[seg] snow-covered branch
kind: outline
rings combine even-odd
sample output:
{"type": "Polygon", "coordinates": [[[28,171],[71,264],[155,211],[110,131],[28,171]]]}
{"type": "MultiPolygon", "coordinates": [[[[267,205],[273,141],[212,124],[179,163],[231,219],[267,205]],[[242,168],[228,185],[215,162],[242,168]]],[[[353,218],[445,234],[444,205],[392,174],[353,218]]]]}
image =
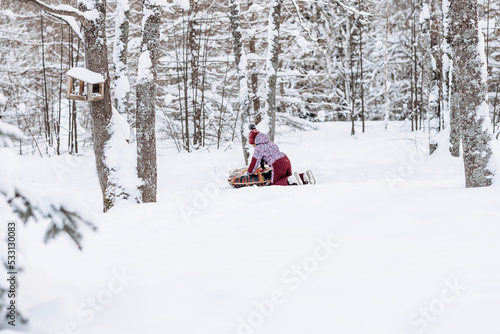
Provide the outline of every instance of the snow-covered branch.
{"type": "Polygon", "coordinates": [[[48,12],[48,14],[49,14],[67,23],[71,28],[79,39],[83,42],[84,41],[82,33],[79,25],[78,24],[79,21],[77,20],[73,17],[65,15],[61,15],[48,12]]]}
{"type": "Polygon", "coordinates": [[[49,5],[41,1],[37,0],[18,0],[26,3],[32,4],[49,13],[57,15],[67,16],[71,17],[84,24],[86,20],[86,15],[82,12],[69,5],[61,5],[63,4],[55,5],[49,5]]]}

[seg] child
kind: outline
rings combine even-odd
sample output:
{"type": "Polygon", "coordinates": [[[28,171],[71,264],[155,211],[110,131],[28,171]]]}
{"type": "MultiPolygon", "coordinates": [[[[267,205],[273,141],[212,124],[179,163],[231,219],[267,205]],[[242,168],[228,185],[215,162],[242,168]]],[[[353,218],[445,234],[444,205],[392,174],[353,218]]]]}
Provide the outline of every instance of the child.
{"type": "Polygon", "coordinates": [[[250,131],[247,142],[255,147],[254,153],[249,167],[248,168],[248,173],[251,174],[255,173],[261,162],[268,164],[272,169],[271,185],[280,185],[284,186],[289,185],[316,184],[316,182],[312,173],[309,169],[306,173],[292,173],[291,163],[286,154],[280,152],[278,146],[274,143],[270,141],[267,135],[258,131],[253,123],[249,125],[250,131]]]}

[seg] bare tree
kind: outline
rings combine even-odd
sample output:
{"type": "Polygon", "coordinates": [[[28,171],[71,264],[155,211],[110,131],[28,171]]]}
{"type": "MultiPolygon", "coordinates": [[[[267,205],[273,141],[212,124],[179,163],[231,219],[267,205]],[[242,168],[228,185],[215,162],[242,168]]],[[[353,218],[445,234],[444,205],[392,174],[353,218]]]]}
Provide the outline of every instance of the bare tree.
{"type": "MultiPolygon", "coordinates": [[[[359,53],[360,75],[360,88],[361,110],[360,114],[362,123],[362,133],[366,132],[365,131],[365,106],[364,85],[363,56],[363,18],[360,18],[359,23],[359,53]]],[[[364,10],[363,6],[365,1],[361,0],[359,3],[359,12],[364,10]]]]}
{"type": "Polygon", "coordinates": [[[478,26],[478,8],[477,0],[455,0],[450,3],[449,18],[453,38],[452,42],[453,52],[454,76],[460,96],[460,124],[462,137],[463,155],[465,171],[466,187],[479,187],[491,185],[494,174],[494,163],[492,158],[490,123],[488,99],[486,59],[484,52],[484,37],[478,26]]]}
{"type": "Polygon", "coordinates": [[[450,128],[450,154],[455,157],[459,157],[460,153],[461,131],[460,117],[461,101],[461,96],[458,90],[456,74],[452,72],[450,75],[452,76],[451,80],[450,93],[450,113],[449,111],[450,118],[449,122],[450,128]]]}
{"type": "Polygon", "coordinates": [[[440,121],[436,106],[436,93],[435,88],[437,88],[433,79],[435,70],[435,60],[433,62],[431,36],[431,27],[430,4],[429,0],[423,0],[420,14],[421,30],[421,37],[420,41],[423,55],[422,72],[422,102],[423,114],[427,116],[429,136],[429,153],[432,154],[438,147],[436,137],[440,127],[440,121]]]}
{"type": "MultiPolygon", "coordinates": [[[[249,67],[251,87],[251,98],[253,110],[254,120],[255,124],[259,124],[261,120],[260,110],[261,108],[261,101],[259,95],[259,81],[258,74],[259,70],[256,61],[250,61],[248,65],[249,67]]],[[[250,54],[256,54],[257,51],[256,46],[257,42],[256,31],[249,38],[249,42],[248,44],[250,54]]],[[[250,15],[250,21],[254,23],[257,19],[256,11],[252,11],[250,15]]],[[[250,8],[253,4],[253,0],[249,0],[248,5],[250,8]]]]}
{"type": "Polygon", "coordinates": [[[129,103],[130,85],[128,77],[128,65],[127,67],[128,57],[129,24],[129,13],[130,9],[128,0],[118,0],[116,10],[115,35],[113,53],[113,60],[115,68],[115,77],[113,82],[114,94],[113,104],[121,115],[127,115],[127,118],[130,119],[129,108],[129,103]]]}
{"type": "Polygon", "coordinates": [[[389,85],[388,70],[387,66],[389,53],[388,47],[389,33],[389,0],[386,0],[386,19],[385,49],[384,72],[385,95],[385,114],[384,118],[385,128],[387,129],[390,116],[390,108],[389,85]]]}
{"type": "Polygon", "coordinates": [[[248,164],[249,152],[246,139],[246,131],[248,131],[249,115],[249,109],[250,105],[249,100],[248,85],[247,62],[242,40],[240,0],[229,0],[230,10],[230,17],[233,40],[233,45],[237,77],[239,86],[239,109],[241,124],[241,138],[245,164],[248,164]]]}
{"type": "Polygon", "coordinates": [[[450,118],[449,111],[450,113],[451,77],[451,72],[452,52],[451,47],[448,41],[449,29],[448,20],[449,0],[442,0],[442,19],[441,17],[443,33],[441,62],[442,61],[442,107],[443,116],[445,127],[449,127],[450,118]]]}
{"type": "MultiPolygon", "coordinates": [[[[189,0],[189,14],[187,26],[187,46],[186,51],[188,54],[186,58],[189,59],[191,82],[191,89],[192,95],[191,100],[193,111],[193,147],[197,148],[202,145],[202,105],[199,100],[199,94],[202,89],[200,81],[200,51],[201,23],[198,17],[201,5],[198,0],[189,0]]],[[[186,62],[186,72],[188,69],[188,65],[186,62]]],[[[185,79],[187,84],[187,77],[185,79]]]]}
{"type": "Polygon", "coordinates": [[[268,132],[270,140],[274,142],[275,131],[276,109],[276,87],[280,48],[279,43],[279,35],[281,16],[281,8],[284,0],[272,0],[270,6],[270,12],[268,26],[268,48],[266,60],[266,101],[267,99],[266,111],[263,117],[264,122],[268,132]]]}
{"type": "Polygon", "coordinates": [[[137,113],[136,117],[137,137],[137,150],[138,154],[137,163],[138,177],[143,180],[143,185],[139,186],[143,202],[156,202],[157,182],[156,134],[155,129],[155,109],[156,93],[155,86],[157,77],[158,47],[160,33],[161,9],[156,0],[142,0],[143,10],[141,51],[139,62],[137,89],[137,113]]]}

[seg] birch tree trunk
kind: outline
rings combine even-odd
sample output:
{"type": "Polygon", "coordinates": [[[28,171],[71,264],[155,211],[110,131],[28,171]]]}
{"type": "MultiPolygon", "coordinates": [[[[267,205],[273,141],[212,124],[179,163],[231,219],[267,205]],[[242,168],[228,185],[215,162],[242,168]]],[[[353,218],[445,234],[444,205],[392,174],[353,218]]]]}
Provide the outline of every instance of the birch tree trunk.
{"type": "Polygon", "coordinates": [[[136,117],[137,139],[137,169],[138,177],[144,182],[139,188],[143,202],[156,202],[157,184],[156,132],[155,131],[155,110],[156,92],[155,87],[157,76],[158,50],[158,46],[160,34],[161,9],[156,0],[142,0],[143,9],[142,30],[141,53],[139,58],[137,90],[137,113],[136,117]]]}
{"type": "Polygon", "coordinates": [[[278,66],[279,50],[279,33],[281,17],[281,9],[283,0],[272,0],[271,2],[268,29],[268,48],[266,62],[266,98],[267,102],[266,111],[263,116],[263,120],[266,128],[265,131],[268,132],[270,140],[274,142],[275,132],[276,106],[276,86],[278,66]]]}
{"type": "Polygon", "coordinates": [[[477,0],[452,0],[449,13],[453,39],[452,47],[453,47],[454,76],[456,80],[461,102],[460,114],[466,187],[479,187],[491,185],[494,174],[494,164],[492,155],[490,124],[488,101],[486,58],[484,52],[484,37],[478,26],[477,0]]]}
{"type": "Polygon", "coordinates": [[[187,33],[187,45],[189,62],[191,74],[191,91],[192,93],[191,100],[193,111],[193,147],[198,149],[202,144],[202,108],[199,99],[199,93],[202,88],[200,82],[199,74],[200,56],[200,37],[201,31],[199,26],[202,22],[196,22],[200,19],[196,17],[200,11],[200,3],[196,0],[189,0],[189,13],[187,33]]]}
{"type": "Polygon", "coordinates": [[[230,10],[230,19],[233,38],[233,46],[235,57],[236,70],[239,87],[239,109],[241,124],[241,139],[245,165],[248,165],[249,152],[249,148],[247,144],[247,140],[249,119],[249,107],[250,105],[249,100],[248,85],[247,62],[242,40],[240,1],[238,0],[229,0],[230,10]]]}
{"type": "Polygon", "coordinates": [[[129,29],[129,9],[130,11],[128,0],[117,0],[115,31],[115,36],[113,52],[113,60],[115,67],[115,78],[113,83],[114,93],[113,103],[119,113],[124,116],[127,115],[127,119],[130,119],[129,110],[129,103],[130,85],[128,77],[128,71],[127,67],[128,57],[127,52],[129,29]]]}
{"type": "MultiPolygon", "coordinates": [[[[250,76],[251,96],[250,96],[254,119],[253,120],[255,124],[259,124],[261,121],[260,108],[261,110],[261,103],[259,95],[259,86],[258,75],[259,69],[255,61],[250,61],[248,65],[250,76]]],[[[256,33],[255,30],[249,38],[249,42],[248,44],[250,54],[256,54],[256,33]]],[[[254,10],[250,15],[250,21],[253,22],[257,20],[257,16],[254,10]]],[[[253,4],[253,0],[249,0],[248,5],[250,8],[253,4]]]]}
{"type": "Polygon", "coordinates": [[[449,35],[448,15],[449,7],[449,0],[442,0],[442,11],[443,33],[444,37],[442,41],[442,78],[443,76],[442,83],[443,99],[442,103],[443,107],[443,115],[445,127],[448,127],[450,122],[450,104],[451,72],[451,68],[452,52],[451,47],[448,41],[449,35]]]}
{"type": "Polygon", "coordinates": [[[429,153],[431,154],[436,150],[438,145],[436,139],[439,129],[440,124],[439,117],[435,103],[435,95],[433,82],[434,72],[430,30],[431,26],[430,9],[429,0],[424,0],[422,4],[420,16],[421,30],[421,37],[420,41],[423,54],[422,75],[422,90],[423,112],[426,115],[428,123],[429,139],[429,153]]]}
{"type": "MultiPolygon", "coordinates": [[[[366,132],[365,131],[365,111],[364,82],[363,59],[363,21],[361,18],[359,21],[359,53],[360,75],[360,91],[361,107],[361,111],[360,116],[361,114],[362,128],[362,133],[366,132]]],[[[359,10],[362,11],[364,10],[363,5],[363,1],[360,1],[359,6],[359,10]]]]}

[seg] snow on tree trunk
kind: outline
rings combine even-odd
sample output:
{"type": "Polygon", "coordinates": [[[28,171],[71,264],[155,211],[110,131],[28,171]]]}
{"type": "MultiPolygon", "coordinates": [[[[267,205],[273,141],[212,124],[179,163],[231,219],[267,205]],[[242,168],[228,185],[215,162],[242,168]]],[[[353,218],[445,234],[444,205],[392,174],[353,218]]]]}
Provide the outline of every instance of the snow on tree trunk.
{"type": "Polygon", "coordinates": [[[201,26],[202,22],[197,17],[200,12],[200,2],[196,0],[189,0],[189,13],[187,35],[188,52],[191,75],[191,91],[192,93],[191,100],[193,111],[193,147],[196,148],[200,147],[203,143],[202,130],[202,106],[200,102],[200,93],[202,89],[200,79],[200,51],[201,26]]]}
{"type": "Polygon", "coordinates": [[[93,72],[100,73],[104,78],[104,95],[102,100],[90,102],[90,106],[93,123],[93,135],[97,172],[103,196],[103,209],[105,212],[115,205],[116,201],[122,199],[127,199],[131,197],[131,189],[123,183],[117,172],[121,166],[115,165],[108,159],[108,155],[115,155],[119,150],[119,154],[127,154],[120,151],[124,147],[116,147],[117,144],[126,145],[125,139],[115,138],[114,145],[110,145],[112,134],[117,133],[111,121],[113,115],[110,91],[110,77],[108,67],[108,55],[106,37],[106,5],[104,0],[79,0],[78,7],[79,11],[89,13],[84,29],[85,60],[86,68],[93,72]]]}
{"type": "Polygon", "coordinates": [[[450,139],[450,154],[455,157],[459,157],[460,153],[461,130],[460,119],[460,115],[461,103],[460,96],[457,85],[457,80],[453,70],[453,64],[450,71],[451,80],[450,93],[450,110],[449,114],[450,134],[449,141],[450,139]]]}
{"type": "Polygon", "coordinates": [[[129,5],[128,0],[117,0],[114,44],[113,53],[113,60],[115,67],[115,79],[113,83],[114,93],[114,98],[113,103],[117,110],[122,115],[127,115],[127,119],[129,119],[129,101],[130,85],[128,77],[127,64],[127,50],[129,30],[129,5]]]}
{"type": "Polygon", "coordinates": [[[353,42],[351,32],[351,15],[349,14],[346,19],[345,22],[344,46],[344,51],[345,55],[344,60],[342,65],[343,69],[344,79],[344,87],[345,85],[344,94],[346,103],[350,111],[351,125],[351,135],[355,135],[354,110],[355,105],[354,102],[354,93],[352,88],[354,87],[353,68],[353,62],[351,50],[351,46],[353,42]],[[350,74],[347,72],[350,71],[350,74]]]}
{"type": "Polygon", "coordinates": [[[448,127],[450,122],[450,101],[451,93],[450,95],[451,83],[451,68],[452,52],[451,47],[448,41],[449,35],[448,10],[449,11],[449,0],[442,0],[442,9],[443,31],[444,38],[443,38],[441,47],[443,51],[442,56],[442,74],[443,78],[442,82],[443,100],[443,115],[444,123],[445,127],[448,127]]]}
{"type": "Polygon", "coordinates": [[[230,19],[233,38],[233,46],[235,57],[236,70],[239,86],[239,110],[241,122],[241,138],[245,164],[248,164],[249,153],[249,149],[246,138],[248,134],[249,114],[249,100],[248,85],[247,60],[242,41],[240,1],[238,0],[229,0],[230,10],[230,19]]]}
{"type": "Polygon", "coordinates": [[[428,121],[429,141],[429,153],[431,154],[436,150],[438,145],[436,139],[437,134],[439,131],[440,122],[435,103],[437,99],[438,92],[436,90],[437,86],[433,85],[433,81],[435,65],[432,55],[430,29],[430,15],[429,0],[425,0],[422,4],[420,15],[421,33],[421,47],[423,51],[422,76],[423,80],[422,85],[423,112],[426,116],[428,121]]]}
{"type": "Polygon", "coordinates": [[[263,115],[262,120],[263,125],[262,130],[268,133],[271,141],[274,141],[275,131],[276,107],[276,86],[278,66],[279,46],[279,33],[281,17],[281,9],[283,0],[272,0],[270,7],[271,8],[269,17],[268,30],[268,47],[266,61],[266,109],[263,115]]]}
{"type": "Polygon", "coordinates": [[[384,71],[385,93],[385,113],[384,117],[385,129],[387,130],[390,117],[390,104],[389,89],[390,85],[388,75],[387,62],[388,64],[388,49],[389,27],[389,0],[386,0],[386,18],[385,50],[384,71]]]}
{"type": "Polygon", "coordinates": [[[462,137],[463,155],[465,171],[466,187],[479,187],[491,185],[494,174],[494,164],[492,156],[490,122],[487,91],[487,76],[486,61],[484,51],[484,38],[478,26],[477,0],[455,0],[451,2],[449,13],[453,39],[452,45],[453,51],[454,76],[457,82],[457,87],[461,98],[460,119],[462,137]]]}
{"type": "MultiPolygon", "coordinates": [[[[453,70],[453,51],[451,45],[453,42],[453,37],[452,33],[454,32],[450,25],[450,12],[449,14],[450,4],[448,0],[443,0],[443,7],[444,25],[445,39],[444,46],[445,56],[449,57],[448,77],[449,89],[449,101],[448,112],[444,114],[448,116],[449,130],[450,132],[449,137],[450,145],[449,149],[452,156],[459,157],[460,153],[460,142],[461,138],[460,129],[460,95],[458,91],[456,77],[453,70]]],[[[445,61],[443,65],[446,65],[445,61]]]]}
{"type": "Polygon", "coordinates": [[[138,176],[144,183],[139,187],[143,202],[156,202],[157,182],[156,134],[155,129],[155,108],[156,94],[155,87],[157,75],[158,51],[158,46],[160,33],[161,9],[156,0],[142,0],[143,10],[141,53],[139,59],[137,89],[137,113],[136,118],[137,155],[137,166],[138,176]]]}

